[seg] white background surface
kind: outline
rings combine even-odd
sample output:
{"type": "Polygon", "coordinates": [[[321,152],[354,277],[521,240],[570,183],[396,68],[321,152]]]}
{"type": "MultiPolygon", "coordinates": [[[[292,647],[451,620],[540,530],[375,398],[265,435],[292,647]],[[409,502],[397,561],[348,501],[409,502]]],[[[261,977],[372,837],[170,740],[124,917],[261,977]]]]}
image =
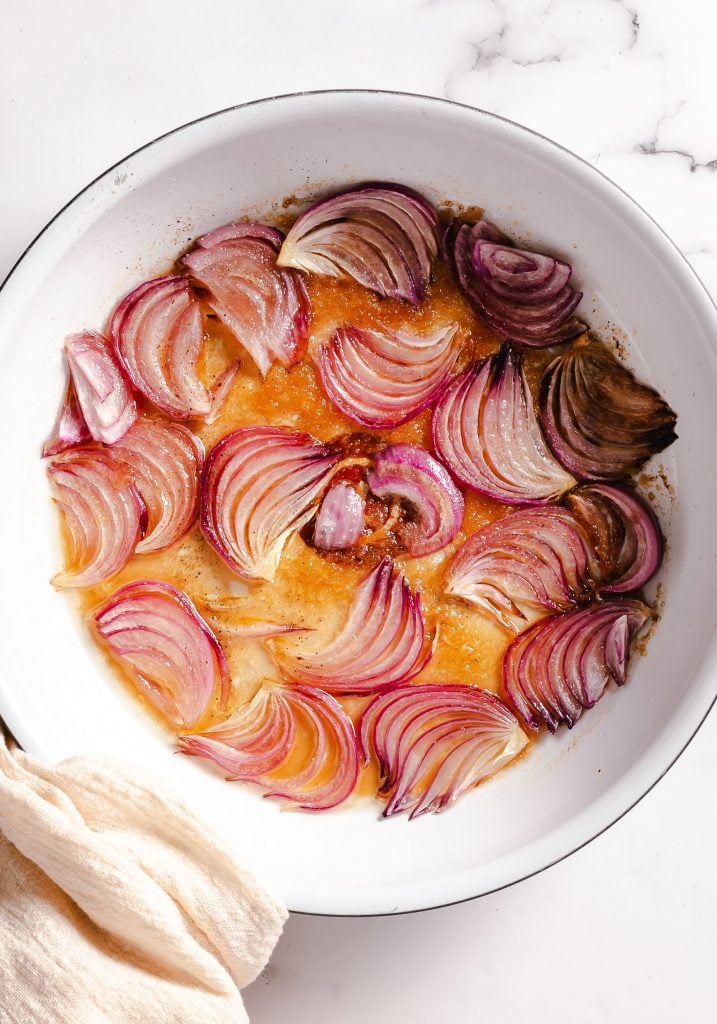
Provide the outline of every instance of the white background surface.
{"type": "MultiPolygon", "coordinates": [[[[446,96],[506,115],[544,132],[588,159],[632,193],[667,229],[717,296],[717,13],[709,0],[375,0],[346,5],[330,0],[221,0],[157,2],[121,0],[2,0],[0,32],[0,277],[51,215],[94,176],[143,142],[197,116],[259,96],[312,88],[363,87],[400,89],[446,96]]],[[[713,715],[676,766],[646,799],[611,830],[567,861],[514,888],[465,905],[406,917],[358,920],[292,917],[266,974],[245,994],[254,1023],[465,1022],[583,1024],[606,1021],[652,1024],[714,1019],[714,953],[717,946],[717,797],[717,715],[713,715]]]]}

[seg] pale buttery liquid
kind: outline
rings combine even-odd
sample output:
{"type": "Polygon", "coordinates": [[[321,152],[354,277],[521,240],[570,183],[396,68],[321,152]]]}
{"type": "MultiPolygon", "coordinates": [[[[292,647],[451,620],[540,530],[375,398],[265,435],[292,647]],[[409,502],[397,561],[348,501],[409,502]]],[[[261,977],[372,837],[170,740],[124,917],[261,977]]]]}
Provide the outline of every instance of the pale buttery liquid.
{"type": "MultiPolygon", "coordinates": [[[[336,326],[347,323],[370,328],[407,328],[423,334],[457,322],[464,345],[458,369],[499,349],[500,341],[474,313],[443,264],[438,263],[427,299],[416,310],[404,302],[380,298],[351,280],[311,277],[306,281],[313,307],[313,322],[307,357],[299,364],[288,369],[275,365],[263,381],[250,358],[213,315],[207,317],[206,343],[199,372],[207,385],[228,365],[240,358],[242,366],[218,419],[210,426],[198,420],[188,422],[209,451],[220,438],[238,427],[261,424],[283,425],[325,441],[362,430],[332,405],[325,394],[311,356],[336,326]]],[[[274,581],[246,584],[238,579],[205,541],[197,527],[169,549],[158,554],[134,555],[120,573],[99,585],[80,592],[82,610],[87,613],[125,582],[146,577],[169,581],[187,593],[215,631],[229,660],[233,687],[230,710],[249,699],[263,678],[277,678],[277,670],[261,640],[236,639],[228,628],[234,619],[259,618],[311,628],[311,632],[293,634],[285,642],[317,650],[341,629],[358,584],[365,578],[373,563],[320,554],[296,535],[286,546],[274,581]],[[205,602],[230,595],[238,596],[236,612],[212,612],[205,602]]],[[[512,636],[471,606],[444,594],[444,576],[454,552],[474,531],[510,511],[511,507],[466,489],[463,527],[452,544],[422,559],[399,553],[394,559],[420,597],[429,634],[439,631],[434,657],[413,682],[461,683],[500,692],[501,658],[512,636]]],[[[409,442],[431,449],[429,409],[395,430],[369,431],[386,443],[409,442]]],[[[534,395],[541,375],[555,350],[524,350],[524,364],[534,395]]],[[[340,701],[355,720],[367,697],[340,697],[340,701]]],[[[214,706],[194,729],[201,731],[227,715],[214,706]]],[[[372,765],[359,782],[358,792],[375,791],[375,772],[372,765]]],[[[303,756],[298,748],[287,769],[303,756]]]]}

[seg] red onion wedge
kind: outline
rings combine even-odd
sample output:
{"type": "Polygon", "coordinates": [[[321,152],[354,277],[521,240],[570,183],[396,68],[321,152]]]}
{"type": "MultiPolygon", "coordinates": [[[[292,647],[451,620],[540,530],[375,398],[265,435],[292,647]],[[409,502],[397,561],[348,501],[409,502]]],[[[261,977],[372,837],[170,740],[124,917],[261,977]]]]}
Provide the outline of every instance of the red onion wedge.
{"type": "Polygon", "coordinates": [[[333,485],[327,492],[322,501],[315,522],[313,540],[316,547],[326,550],[342,550],[353,546],[361,536],[365,525],[365,501],[351,485],[340,481],[333,485]]]}
{"type": "Polygon", "coordinates": [[[570,340],[585,331],[585,325],[572,316],[583,295],[569,285],[572,271],[570,266],[544,254],[518,249],[490,222],[482,220],[472,224],[454,221],[446,234],[444,244],[462,290],[480,314],[501,338],[532,347],[546,347],[570,340]]]}
{"type": "Polygon", "coordinates": [[[99,638],[148,700],[176,727],[191,727],[201,719],[216,693],[222,706],[226,704],[230,687],[228,665],[220,644],[187,595],[169,583],[156,580],[140,580],[124,585],[93,613],[93,624],[99,638]]]}
{"type": "Polygon", "coordinates": [[[661,565],[663,553],[663,540],[659,524],[653,510],[635,491],[623,485],[594,483],[581,486],[567,496],[567,504],[590,541],[591,556],[590,570],[602,593],[626,593],[640,589],[652,578],[661,565]]]}
{"type": "Polygon", "coordinates": [[[452,541],[461,528],[464,510],[464,499],[444,466],[423,449],[415,445],[400,443],[383,448],[375,457],[373,468],[368,472],[367,479],[370,490],[377,496],[399,498],[410,506],[415,519],[405,526],[407,548],[413,556],[418,557],[440,550],[452,541]]]}
{"type": "Polygon", "coordinates": [[[55,456],[48,464],[48,474],[57,492],[57,501],[61,509],[69,540],[68,563],[65,569],[54,577],[52,583],[58,587],[82,587],[93,586],[117,573],[128,560],[141,536],[145,518],[145,509],[134,486],[131,473],[108,452],[97,448],[86,447],[72,449],[55,456]]]}
{"type": "Polygon", "coordinates": [[[125,434],[137,417],[137,409],[129,384],[106,339],[99,333],[92,331],[84,331],[65,338],[64,350],[82,416],[93,439],[112,445],[125,434]]]}
{"type": "Polygon", "coordinates": [[[209,411],[204,418],[207,424],[213,424],[219,417],[235,383],[238,374],[241,368],[241,362],[235,361],[216,378],[211,387],[211,403],[209,411]]]}
{"type": "Polygon", "coordinates": [[[588,566],[588,546],[572,514],[566,509],[552,505],[515,511],[477,531],[460,549],[453,560],[447,576],[446,592],[471,603],[499,621],[507,629],[517,633],[535,619],[555,611],[565,610],[590,597],[588,566]]]}
{"type": "Polygon", "coordinates": [[[552,362],[545,372],[541,386],[541,407],[548,441],[552,450],[566,468],[580,479],[610,480],[620,477],[640,466],[652,455],[665,449],[676,439],[675,427],[676,416],[664,400],[651,388],[639,382],[598,342],[579,342],[552,362]]]}
{"type": "Polygon", "coordinates": [[[313,516],[316,502],[340,456],[307,434],[293,431],[284,427],[258,426],[241,428],[225,436],[214,448],[205,464],[201,488],[201,529],[207,541],[234,572],[249,580],[273,580],[285,545],[313,516]]]}
{"type": "Polygon", "coordinates": [[[432,647],[426,648],[426,636],[419,595],[414,597],[404,576],[388,558],[384,558],[357,588],[346,623],[334,640],[317,652],[293,652],[275,643],[271,644],[272,653],[279,667],[287,678],[322,687],[332,693],[353,694],[374,692],[411,679],[426,666],[433,654],[432,647]]]}
{"type": "Polygon", "coordinates": [[[595,705],[611,679],[620,686],[625,682],[631,644],[650,617],[650,609],[638,600],[615,599],[583,609],[568,612],[536,623],[514,640],[505,653],[503,664],[503,683],[505,691],[516,709],[531,728],[538,729],[542,723],[553,733],[562,722],[572,727],[585,709],[595,705]]]}
{"type": "Polygon", "coordinates": [[[347,416],[355,422],[374,429],[391,428],[406,422],[433,402],[444,389],[461,350],[461,340],[455,323],[424,336],[405,330],[395,332],[370,330],[349,325],[337,328],[328,343],[319,348],[316,359],[324,388],[332,402],[347,416]]]}
{"type": "Polygon", "coordinates": [[[202,443],[189,429],[180,424],[158,419],[140,419],[112,449],[113,456],[126,464],[130,469],[138,492],[146,508],[147,520],[144,538],[137,544],[136,553],[143,554],[164,550],[186,534],[193,524],[197,514],[200,476],[204,451],[202,443]]]}
{"type": "Polygon", "coordinates": [[[285,686],[265,679],[251,701],[237,710],[227,721],[203,733],[180,736],[179,743],[183,753],[208,759],[229,774],[229,779],[251,782],[267,790],[265,796],[282,798],[307,810],[323,810],[332,808],[343,802],[354,790],[358,776],[359,762],[356,738],[351,720],[337,701],[322,690],[303,685],[285,686]],[[285,769],[290,759],[294,770],[290,777],[285,769]],[[309,737],[308,745],[299,738],[300,732],[309,737]]]}
{"type": "Polygon", "coordinates": [[[148,281],[137,287],[123,299],[114,312],[110,324],[110,333],[117,353],[135,387],[158,408],[174,419],[203,417],[210,411],[211,397],[197,375],[197,363],[204,340],[204,330],[201,308],[185,278],[175,275],[148,281]]]}
{"type": "Polygon", "coordinates": [[[403,299],[415,306],[426,296],[431,274],[431,265],[438,248],[436,211],[420,194],[406,187],[392,183],[369,183],[345,191],[315,203],[299,216],[284,240],[278,260],[279,265],[319,275],[335,277],[349,276],[381,296],[403,299]]]}
{"type": "Polygon", "coordinates": [[[282,236],[278,230],[258,224],[235,223],[224,226],[200,238],[195,248],[182,260],[195,282],[207,291],[207,302],[247,351],[256,364],[261,374],[265,376],[276,359],[285,367],[296,363],[303,357],[309,336],[312,312],[309,297],[301,277],[293,271],[280,268],[277,264],[277,254],[281,246],[282,236]]]}
{"type": "Polygon", "coordinates": [[[499,353],[471,366],[450,384],[434,409],[432,424],[434,448],[443,461],[460,482],[497,500],[513,504],[535,504],[552,500],[573,487],[576,481],[555,459],[547,446],[534,410],[532,397],[519,355],[506,345],[499,353]]]}
{"type": "Polygon", "coordinates": [[[505,766],[523,750],[528,740],[513,712],[495,695],[479,688],[448,684],[402,685],[376,697],[364,710],[360,724],[360,744],[365,762],[373,755],[378,760],[380,776],[380,794],[388,798],[384,817],[407,811],[412,819],[424,813],[437,813],[454,803],[461,795],[505,766]]]}
{"type": "Polygon", "coordinates": [[[45,442],[42,449],[42,457],[47,458],[79,445],[91,437],[78,402],[71,376],[67,382],[66,389],[53,430],[45,442]]]}

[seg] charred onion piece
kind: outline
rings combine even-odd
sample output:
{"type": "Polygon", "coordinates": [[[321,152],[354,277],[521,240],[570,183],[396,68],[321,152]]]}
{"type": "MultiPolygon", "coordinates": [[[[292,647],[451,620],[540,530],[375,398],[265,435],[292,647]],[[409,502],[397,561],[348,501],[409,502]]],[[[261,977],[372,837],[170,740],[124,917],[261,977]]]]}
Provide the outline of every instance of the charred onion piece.
{"type": "Polygon", "coordinates": [[[503,684],[506,693],[517,710],[531,728],[538,729],[542,723],[553,733],[563,721],[572,728],[584,709],[595,705],[611,679],[620,686],[625,682],[631,644],[650,616],[650,609],[638,600],[615,599],[591,607],[558,615],[536,623],[513,641],[505,653],[503,663],[503,684]]]}
{"type": "Polygon", "coordinates": [[[51,580],[56,587],[82,587],[93,586],[117,573],[128,560],[142,534],[145,510],[133,483],[131,472],[106,452],[98,448],[86,447],[72,449],[55,456],[47,465],[48,474],[57,492],[57,500],[63,516],[69,542],[67,566],[51,580]]]}
{"type": "Polygon", "coordinates": [[[279,265],[315,274],[334,277],[349,276],[381,296],[403,299],[416,306],[425,297],[430,279],[432,259],[437,255],[437,216],[433,207],[419,194],[411,189],[392,183],[369,183],[316,202],[299,216],[285,238],[278,260],[279,265]]]}
{"type": "Polygon", "coordinates": [[[365,501],[352,486],[345,482],[338,482],[331,487],[323,498],[314,526],[313,541],[316,547],[326,550],[342,550],[353,546],[361,536],[365,523],[365,501]]]}
{"type": "Polygon", "coordinates": [[[359,424],[375,429],[394,427],[404,423],[433,402],[444,389],[462,347],[457,326],[452,324],[424,337],[407,330],[394,332],[369,330],[349,325],[338,328],[328,343],[319,348],[316,359],[323,385],[331,401],[348,417],[359,424]]]}
{"type": "Polygon", "coordinates": [[[475,605],[495,618],[507,629],[518,632],[535,619],[555,611],[565,610],[590,596],[588,569],[588,545],[571,512],[561,507],[545,506],[515,511],[477,531],[458,551],[449,569],[446,591],[475,605]]]}
{"type": "Polygon", "coordinates": [[[490,222],[482,220],[472,224],[455,221],[446,234],[444,244],[462,290],[491,328],[504,339],[533,347],[546,347],[566,341],[584,332],[586,326],[572,316],[583,295],[569,285],[572,270],[570,266],[544,254],[518,249],[490,222]]]}
{"type": "Polygon", "coordinates": [[[164,581],[146,579],[128,583],[116,591],[106,602],[93,612],[93,622],[97,635],[142,693],[170,723],[182,727],[191,727],[203,716],[216,692],[222,705],[226,703],[229,692],[228,664],[217,638],[184,592],[164,581]]]}
{"type": "Polygon", "coordinates": [[[434,409],[432,425],[434,447],[443,461],[460,482],[497,500],[514,504],[537,504],[554,499],[572,487],[576,481],[555,459],[546,444],[533,407],[533,400],[520,358],[507,344],[498,354],[470,367],[450,384],[434,409]]]}
{"type": "Polygon", "coordinates": [[[77,446],[90,438],[90,434],[78,402],[72,378],[69,377],[63,399],[52,432],[42,447],[42,458],[50,457],[68,449],[77,446]]]}
{"type": "Polygon", "coordinates": [[[203,417],[210,411],[211,397],[197,375],[197,363],[204,340],[204,330],[201,309],[186,279],[176,275],[151,280],[140,285],[127,295],[117,307],[110,321],[110,333],[117,353],[135,387],[158,408],[174,419],[203,417]]]}
{"type": "Polygon", "coordinates": [[[112,448],[112,456],[126,463],[131,471],[138,492],[146,508],[147,520],[144,537],[136,546],[137,553],[158,552],[170,546],[187,533],[196,518],[199,492],[199,482],[204,452],[202,442],[187,428],[182,425],[158,419],[141,419],[112,448]]]}
{"type": "Polygon", "coordinates": [[[249,580],[273,580],[285,545],[314,515],[314,507],[330,475],[341,456],[307,434],[293,431],[285,427],[254,426],[241,428],[225,436],[212,451],[205,464],[201,488],[201,528],[205,538],[234,572],[249,580]]]}
{"type": "Polygon", "coordinates": [[[660,527],[653,510],[634,490],[622,485],[597,483],[583,485],[569,494],[565,500],[590,541],[591,552],[590,565],[591,574],[603,593],[626,593],[640,589],[654,576],[662,563],[663,543],[660,527]]]}
{"type": "Polygon", "coordinates": [[[233,223],[211,232],[198,240],[195,249],[185,256],[183,262],[196,282],[207,290],[209,305],[251,356],[262,375],[266,375],[275,359],[286,367],[299,361],[305,352],[311,321],[311,303],[300,275],[277,266],[277,254],[281,246],[282,236],[278,230],[259,224],[233,223]]]}
{"type": "MultiPolygon", "coordinates": [[[[81,413],[91,436],[94,440],[112,444],[124,435],[137,417],[137,408],[130,386],[107,340],[98,332],[84,331],[65,338],[64,350],[81,413]]],[[[76,429],[81,432],[81,424],[76,423],[76,429]]]]}
{"type": "Polygon", "coordinates": [[[640,466],[652,455],[665,449],[676,439],[675,427],[676,416],[664,400],[651,388],[639,382],[601,344],[580,342],[556,358],[545,371],[541,387],[541,406],[548,441],[552,450],[566,468],[579,478],[606,480],[620,477],[640,466]]]}
{"type": "Polygon", "coordinates": [[[474,687],[446,684],[402,685],[376,697],[363,712],[360,724],[360,742],[365,762],[375,755],[379,766],[380,794],[388,798],[384,817],[407,811],[411,819],[425,813],[438,812],[449,806],[465,792],[498,771],[515,758],[526,745],[527,738],[513,712],[494,694],[474,687]]]}
{"type": "Polygon", "coordinates": [[[286,686],[265,679],[252,700],[237,710],[227,721],[201,734],[185,735],[178,740],[183,753],[207,758],[228,773],[231,780],[241,780],[257,784],[266,790],[265,796],[282,798],[308,810],[324,810],[337,806],[353,792],[358,777],[359,761],[356,737],[351,721],[338,702],[322,690],[303,685],[286,686]],[[297,726],[310,736],[310,748],[301,742],[301,758],[297,760],[297,726]],[[282,771],[288,758],[292,758],[292,775],[282,771]]]}
{"type": "Polygon", "coordinates": [[[278,643],[271,643],[272,654],[286,677],[321,687],[333,693],[366,693],[381,690],[413,678],[426,666],[433,653],[425,644],[425,628],[418,594],[414,597],[406,579],[388,558],[384,558],[358,587],[345,624],[335,639],[321,650],[314,652],[293,652],[278,643]]]}
{"type": "Polygon", "coordinates": [[[464,509],[463,497],[444,466],[419,446],[400,443],[383,448],[375,457],[373,468],[368,472],[367,479],[371,491],[379,497],[399,498],[410,505],[415,515],[415,528],[407,532],[407,548],[416,558],[440,550],[452,541],[461,527],[464,509]]]}

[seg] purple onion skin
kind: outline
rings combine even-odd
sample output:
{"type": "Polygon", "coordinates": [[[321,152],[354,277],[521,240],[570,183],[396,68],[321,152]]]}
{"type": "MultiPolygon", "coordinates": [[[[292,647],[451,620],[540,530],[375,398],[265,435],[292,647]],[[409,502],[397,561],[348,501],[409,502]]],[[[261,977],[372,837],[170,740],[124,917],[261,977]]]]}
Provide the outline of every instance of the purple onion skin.
{"type": "Polygon", "coordinates": [[[315,521],[313,541],[316,547],[325,550],[344,550],[356,544],[362,534],[365,523],[365,501],[348,483],[338,482],[329,489],[322,501],[315,521]]]}
{"type": "Polygon", "coordinates": [[[586,331],[585,325],[572,316],[583,295],[568,284],[572,268],[542,254],[516,249],[496,226],[485,220],[470,224],[457,220],[452,223],[442,237],[443,250],[463,292],[479,314],[501,338],[530,347],[548,347],[571,340],[586,331]],[[512,287],[504,279],[495,280],[488,261],[481,258],[481,251],[493,253],[497,245],[509,252],[539,262],[549,261],[558,279],[549,286],[546,279],[540,287],[512,287]]]}
{"type": "Polygon", "coordinates": [[[653,578],[661,566],[664,552],[664,542],[659,522],[651,506],[637,492],[622,484],[586,483],[567,495],[566,504],[576,518],[588,540],[602,537],[595,552],[593,573],[598,590],[605,594],[625,594],[639,590],[653,578]],[[611,542],[607,545],[604,537],[609,537],[611,542]]]}
{"type": "Polygon", "coordinates": [[[547,440],[555,456],[577,479],[600,481],[618,480],[643,465],[649,457],[662,451],[676,440],[676,414],[654,389],[641,383],[600,344],[582,340],[552,361],[546,370],[541,383],[540,405],[547,440]]]}
{"type": "Polygon", "coordinates": [[[464,499],[445,467],[424,449],[414,445],[399,443],[384,448],[376,455],[373,469],[368,472],[368,486],[379,497],[396,496],[413,505],[418,519],[418,531],[408,537],[409,552],[417,557],[429,554],[441,549],[451,542],[460,530],[464,512],[464,499]]]}
{"type": "Polygon", "coordinates": [[[279,265],[321,273],[317,266],[303,265],[307,255],[311,256],[310,233],[329,228],[333,219],[340,241],[331,257],[314,252],[314,261],[320,254],[320,264],[333,263],[333,270],[325,272],[348,274],[381,296],[404,300],[416,307],[425,298],[430,280],[432,261],[438,250],[438,219],[436,211],[421,194],[406,186],[389,182],[366,182],[323,198],[301,213],[288,233],[278,259],[279,265]],[[358,237],[371,233],[371,239],[360,259],[356,259],[340,228],[352,225],[351,232],[358,237]],[[370,209],[372,201],[390,196],[397,196],[396,211],[390,224],[384,218],[390,218],[385,210],[370,209]],[[352,204],[360,208],[363,201],[365,220],[357,220],[349,214],[352,204]],[[327,223],[312,223],[324,211],[328,211],[327,223]],[[413,230],[407,230],[402,222],[406,215],[412,220],[413,230]],[[297,257],[304,243],[304,260],[297,257]]]}

